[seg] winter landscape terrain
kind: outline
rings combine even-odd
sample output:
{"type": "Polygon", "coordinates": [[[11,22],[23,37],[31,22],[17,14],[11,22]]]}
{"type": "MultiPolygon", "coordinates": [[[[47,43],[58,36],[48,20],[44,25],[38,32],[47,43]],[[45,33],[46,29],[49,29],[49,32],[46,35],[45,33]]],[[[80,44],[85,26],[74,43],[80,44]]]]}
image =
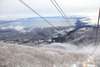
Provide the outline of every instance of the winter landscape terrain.
{"type": "MultiPolygon", "coordinates": [[[[99,47],[100,37],[98,34],[98,42],[97,40],[98,45],[95,45],[96,31],[96,26],[94,25],[89,24],[89,19],[84,17],[70,17],[66,19],[68,19],[68,23],[63,19],[60,17],[46,17],[47,19],[51,21],[54,26],[56,26],[56,31],[55,28],[44,22],[39,18],[25,18],[9,20],[0,20],[0,67],[85,67],[84,64],[86,64],[90,63],[91,65],[95,64],[98,66],[96,67],[100,67],[100,58],[99,47]],[[64,41],[59,42],[59,40],[56,42],[51,40],[59,34],[61,34],[60,36],[64,37],[65,38],[64,41]],[[95,54],[94,52],[92,57],[92,54],[91,56],[92,52],[96,49],[95,54]],[[71,24],[68,24],[69,23],[71,24]]],[[[97,32],[100,33],[100,30],[97,32]]]]}

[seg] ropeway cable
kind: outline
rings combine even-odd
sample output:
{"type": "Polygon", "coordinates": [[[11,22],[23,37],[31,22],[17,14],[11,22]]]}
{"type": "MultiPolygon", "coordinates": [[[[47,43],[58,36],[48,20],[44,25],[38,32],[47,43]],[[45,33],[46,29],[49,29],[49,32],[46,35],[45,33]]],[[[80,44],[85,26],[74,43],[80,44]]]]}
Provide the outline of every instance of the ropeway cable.
{"type": "Polygon", "coordinates": [[[96,29],[95,37],[95,41],[94,42],[95,48],[89,55],[87,59],[88,59],[90,62],[92,57],[92,61],[95,55],[96,50],[98,49],[98,44],[99,46],[98,41],[99,30],[100,26],[99,27],[100,23],[100,9],[99,7],[99,11],[98,20],[96,26],[95,30],[96,29]]]}
{"type": "Polygon", "coordinates": [[[50,22],[46,19],[43,17],[37,12],[27,4],[22,0],[20,0],[18,1],[24,5],[34,13],[37,15],[47,23],[53,27],[54,27],[57,32],[58,29],[52,24],[50,23],[52,22],[50,22]]]}
{"type": "Polygon", "coordinates": [[[66,15],[62,8],[60,6],[57,2],[56,0],[53,0],[61,11],[63,14],[65,18],[66,16],[66,15]]]}
{"type": "MultiPolygon", "coordinates": [[[[63,10],[56,1],[57,0],[50,0],[50,1],[58,11],[65,20],[66,18],[66,15],[63,10]]],[[[66,20],[66,21],[67,21],[68,20],[66,20]]]]}
{"type": "Polygon", "coordinates": [[[63,14],[59,8],[58,9],[57,5],[51,0],[50,1],[58,11],[61,15],[64,19],[65,18],[63,14]]]}
{"type": "Polygon", "coordinates": [[[99,14],[98,12],[99,16],[98,14],[98,19],[96,27],[95,39],[94,44],[96,46],[92,53],[90,54],[93,55],[94,55],[98,47],[98,38],[100,25],[100,7],[99,9],[99,14]]]}

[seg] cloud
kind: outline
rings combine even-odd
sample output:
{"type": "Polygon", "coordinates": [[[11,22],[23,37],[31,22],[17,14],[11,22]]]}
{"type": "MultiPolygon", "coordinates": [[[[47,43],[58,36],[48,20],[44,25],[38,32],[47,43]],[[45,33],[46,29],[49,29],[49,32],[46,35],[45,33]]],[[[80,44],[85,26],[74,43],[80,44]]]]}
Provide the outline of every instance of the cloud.
{"type": "MultiPolygon", "coordinates": [[[[56,0],[62,8],[66,14],[67,15],[74,15],[78,14],[76,15],[81,15],[85,14],[86,17],[87,13],[89,15],[96,13],[97,13],[97,11],[100,6],[100,0],[56,0]]],[[[0,17],[28,17],[37,16],[36,14],[32,13],[33,12],[29,10],[29,9],[19,2],[19,0],[1,0],[0,3],[0,17]]],[[[27,0],[23,0],[38,12],[38,13],[44,16],[58,16],[60,15],[56,9],[52,4],[50,1],[51,0],[41,0],[43,1],[39,0],[29,0],[31,1],[27,0]]]]}

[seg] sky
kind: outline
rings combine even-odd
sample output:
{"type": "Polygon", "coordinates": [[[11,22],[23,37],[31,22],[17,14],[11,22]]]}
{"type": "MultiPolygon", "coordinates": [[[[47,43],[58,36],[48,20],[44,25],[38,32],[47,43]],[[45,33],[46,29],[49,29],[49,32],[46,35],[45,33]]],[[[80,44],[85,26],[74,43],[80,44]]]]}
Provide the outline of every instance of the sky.
{"type": "MultiPolygon", "coordinates": [[[[95,18],[98,16],[98,10],[100,6],[100,0],[56,0],[63,10],[65,12],[66,16],[89,16],[95,18]]],[[[32,17],[36,17],[37,15],[35,14],[22,4],[18,1],[20,0],[0,0],[0,19],[3,18],[23,18],[32,17]]],[[[61,16],[57,10],[52,4],[50,1],[51,0],[24,0],[24,2],[25,2],[34,9],[41,15],[45,17],[46,16],[61,16]]]]}

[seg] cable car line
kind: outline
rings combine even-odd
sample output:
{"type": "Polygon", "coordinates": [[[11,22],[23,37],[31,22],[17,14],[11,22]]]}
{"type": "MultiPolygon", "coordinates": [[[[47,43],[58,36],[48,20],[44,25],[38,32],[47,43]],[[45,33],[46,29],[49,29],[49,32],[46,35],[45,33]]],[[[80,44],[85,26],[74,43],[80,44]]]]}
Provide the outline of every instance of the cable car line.
{"type": "Polygon", "coordinates": [[[47,23],[53,27],[54,27],[56,31],[58,30],[57,27],[56,27],[52,24],[50,23],[52,22],[50,22],[42,16],[36,11],[27,4],[22,0],[20,0],[18,1],[24,5],[34,13],[37,15],[47,23]]]}
{"type": "Polygon", "coordinates": [[[65,18],[66,16],[66,15],[62,8],[60,7],[56,0],[54,0],[54,1],[58,7],[62,12],[64,16],[65,18]]]}
{"type": "Polygon", "coordinates": [[[94,55],[98,47],[98,37],[99,33],[100,21],[100,7],[99,10],[99,14],[98,12],[99,16],[98,14],[98,19],[96,27],[95,40],[94,45],[96,46],[93,52],[92,51],[92,55],[94,55]]]}
{"type": "MultiPolygon", "coordinates": [[[[50,0],[51,2],[61,15],[65,20],[66,18],[66,16],[64,12],[57,2],[55,1],[57,0],[50,0]]],[[[66,19],[66,21],[67,21],[67,20],[66,19]]]]}
{"type": "Polygon", "coordinates": [[[52,0],[50,0],[51,2],[61,15],[64,19],[65,18],[63,14],[59,8],[57,6],[52,0]]]}
{"type": "Polygon", "coordinates": [[[90,59],[95,57],[95,53],[97,49],[99,44],[98,43],[98,37],[99,33],[100,21],[100,7],[99,9],[99,14],[98,12],[99,16],[98,14],[98,20],[95,28],[96,30],[95,35],[95,39],[94,43],[95,47],[93,51],[89,54],[88,60],[92,60],[90,59]]]}

